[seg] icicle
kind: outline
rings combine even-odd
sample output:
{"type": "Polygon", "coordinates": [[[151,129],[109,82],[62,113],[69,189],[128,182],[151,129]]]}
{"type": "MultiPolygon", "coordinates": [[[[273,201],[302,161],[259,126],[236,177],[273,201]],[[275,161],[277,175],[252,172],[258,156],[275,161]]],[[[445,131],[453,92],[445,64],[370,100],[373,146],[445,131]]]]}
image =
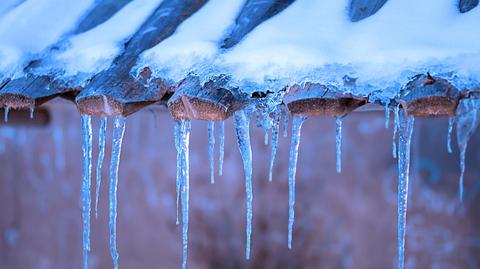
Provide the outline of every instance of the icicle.
{"type": "Polygon", "coordinates": [[[392,148],[392,155],[394,159],[397,158],[397,154],[396,139],[399,122],[399,105],[396,105],[394,109],[394,124],[393,129],[392,148]]]}
{"type": "Polygon", "coordinates": [[[465,170],[465,159],[466,151],[469,139],[473,134],[478,126],[480,122],[479,117],[480,100],[473,98],[463,99],[459,102],[456,113],[456,122],[457,142],[460,153],[460,167],[459,190],[459,197],[461,201],[463,198],[463,182],[465,170]]]}
{"type": "Polygon", "coordinates": [[[300,142],[301,127],[306,118],[307,117],[301,116],[294,116],[293,118],[292,125],[291,142],[289,162],[289,177],[288,181],[289,187],[289,208],[288,231],[288,248],[291,249],[292,238],[292,234],[294,221],[294,215],[295,193],[295,185],[296,167],[298,156],[298,150],[300,142]]]}
{"type": "Polygon", "coordinates": [[[401,111],[399,119],[399,141],[398,164],[398,237],[398,268],[403,269],[404,265],[406,224],[409,178],[410,158],[410,148],[414,122],[414,116],[407,116],[405,111],[401,111]]]}
{"type": "Polygon", "coordinates": [[[276,156],[278,145],[279,132],[281,116],[281,113],[279,109],[276,109],[273,114],[273,123],[271,131],[271,152],[269,170],[269,179],[270,183],[272,181],[273,173],[273,167],[276,156]]]}
{"type": "Polygon", "coordinates": [[[88,268],[88,253],[90,249],[90,219],[91,199],[90,195],[91,177],[91,170],[92,162],[91,164],[92,152],[92,133],[91,116],[87,115],[81,115],[82,129],[82,151],[83,155],[82,186],[81,192],[82,198],[82,208],[83,230],[83,267],[84,269],[88,268]]]}
{"type": "Polygon", "coordinates": [[[389,125],[390,117],[390,111],[389,106],[390,102],[387,102],[385,105],[385,129],[388,129],[389,125]]]}
{"type": "Polygon", "coordinates": [[[288,110],[289,109],[285,108],[282,110],[283,114],[283,136],[285,139],[288,135],[289,116],[288,110]]]}
{"type": "Polygon", "coordinates": [[[95,217],[98,218],[98,207],[99,195],[101,183],[101,176],[102,166],[104,161],[105,151],[106,130],[107,128],[107,118],[108,117],[104,116],[100,118],[99,137],[99,148],[97,164],[96,173],[96,186],[95,207],[95,217]]]}
{"type": "Polygon", "coordinates": [[[4,122],[7,123],[8,121],[9,108],[10,107],[6,106],[4,108],[4,122]]]}
{"type": "Polygon", "coordinates": [[[224,152],[224,121],[221,121],[219,124],[219,176],[222,176],[223,174],[223,170],[224,152]]]}
{"type": "Polygon", "coordinates": [[[187,263],[188,237],[188,224],[189,220],[188,215],[189,193],[189,151],[188,153],[189,145],[189,140],[191,125],[190,121],[181,120],[183,121],[175,121],[175,137],[177,149],[177,176],[180,183],[181,194],[182,210],[182,251],[183,255],[182,260],[182,268],[186,268],[187,263]]]}
{"type": "Polygon", "coordinates": [[[118,178],[118,174],[121,150],[123,137],[125,129],[126,118],[122,116],[115,116],[113,125],[112,146],[111,158],[110,167],[110,187],[109,192],[110,198],[109,216],[110,236],[110,253],[113,260],[114,268],[117,269],[118,267],[118,259],[119,255],[117,249],[116,225],[117,211],[117,198],[118,178]]]}
{"type": "Polygon", "coordinates": [[[454,116],[450,116],[449,119],[448,127],[447,142],[447,152],[451,154],[452,153],[451,140],[453,128],[453,126],[455,122],[455,118],[454,116]]]}
{"type": "Polygon", "coordinates": [[[215,141],[214,128],[215,124],[214,121],[209,121],[208,124],[208,129],[209,149],[210,169],[210,174],[211,184],[214,184],[215,180],[214,175],[215,177],[214,162],[214,149],[215,141]]]}
{"type": "Polygon", "coordinates": [[[180,161],[182,157],[181,153],[180,142],[180,134],[182,126],[182,121],[181,121],[176,120],[174,124],[174,135],[175,145],[177,152],[176,174],[176,225],[179,225],[179,204],[180,196],[181,176],[181,163],[180,161]]]}
{"type": "Polygon", "coordinates": [[[34,115],[34,107],[30,107],[29,112],[30,119],[33,119],[34,115]]]}
{"type": "Polygon", "coordinates": [[[341,173],[341,154],[342,134],[342,118],[337,116],[336,119],[336,169],[337,173],[341,173]]]}
{"type": "Polygon", "coordinates": [[[253,198],[252,183],[252,154],[250,141],[249,126],[250,118],[244,110],[241,110],[234,113],[234,120],[235,128],[239,150],[242,158],[245,177],[246,199],[246,219],[247,217],[246,226],[246,260],[250,259],[251,234],[252,224],[252,214],[253,216],[252,207],[253,198]]]}

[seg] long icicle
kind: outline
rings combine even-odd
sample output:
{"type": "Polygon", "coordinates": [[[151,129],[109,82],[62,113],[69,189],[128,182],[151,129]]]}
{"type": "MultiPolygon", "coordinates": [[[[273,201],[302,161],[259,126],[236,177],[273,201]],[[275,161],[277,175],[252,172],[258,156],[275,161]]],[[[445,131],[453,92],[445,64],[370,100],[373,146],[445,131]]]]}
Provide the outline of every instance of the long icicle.
{"type": "Polygon", "coordinates": [[[279,132],[281,116],[281,112],[277,107],[273,113],[273,122],[271,130],[271,151],[269,169],[269,180],[271,183],[273,176],[273,169],[274,163],[276,156],[278,145],[279,132]]]}
{"type": "Polygon", "coordinates": [[[180,154],[177,154],[177,164],[180,168],[181,197],[182,205],[182,268],[186,269],[187,264],[188,250],[188,235],[189,213],[189,141],[191,126],[191,122],[187,120],[181,120],[180,123],[180,129],[179,133],[178,140],[180,154]]]}
{"type": "Polygon", "coordinates": [[[288,109],[286,107],[282,110],[283,118],[283,136],[285,139],[288,135],[289,116],[288,109]]]}
{"type": "Polygon", "coordinates": [[[104,160],[105,152],[106,128],[107,130],[107,117],[103,115],[100,119],[99,136],[99,148],[97,164],[96,173],[96,186],[95,207],[95,217],[98,218],[98,207],[99,195],[101,183],[101,173],[104,160]]]}
{"type": "Polygon", "coordinates": [[[394,159],[397,158],[397,150],[396,143],[397,133],[399,122],[399,106],[401,105],[396,105],[394,109],[394,118],[392,144],[392,155],[394,159]]]}
{"type": "Polygon", "coordinates": [[[211,184],[214,184],[215,180],[214,158],[214,154],[215,136],[214,129],[215,125],[214,121],[209,121],[208,124],[208,130],[209,150],[210,170],[210,178],[211,184]]]}
{"type": "Polygon", "coordinates": [[[110,185],[109,194],[110,198],[109,217],[110,241],[110,253],[113,260],[114,268],[117,269],[118,267],[118,259],[119,255],[117,249],[116,223],[117,215],[117,199],[118,177],[119,166],[122,144],[125,128],[126,118],[122,116],[115,116],[113,125],[112,146],[111,158],[110,167],[110,185]]]}
{"type": "Polygon", "coordinates": [[[182,121],[178,120],[174,122],[174,135],[175,145],[177,152],[176,174],[176,225],[179,225],[179,205],[180,197],[181,177],[181,165],[182,163],[178,160],[181,160],[182,156],[180,145],[180,140],[182,124],[182,121]]]}
{"type": "Polygon", "coordinates": [[[8,122],[8,118],[9,110],[10,108],[7,106],[5,106],[4,109],[4,122],[6,123],[8,122]]]}
{"type": "Polygon", "coordinates": [[[234,121],[237,140],[238,145],[242,159],[245,177],[246,199],[246,252],[245,256],[247,260],[250,259],[251,236],[253,211],[252,210],[253,195],[252,186],[252,155],[250,139],[249,128],[249,124],[250,120],[248,115],[243,109],[234,113],[234,121]]]}
{"type": "Polygon", "coordinates": [[[388,129],[389,125],[390,117],[390,110],[389,106],[390,102],[387,102],[385,105],[385,129],[388,129]]]}
{"type": "Polygon", "coordinates": [[[82,131],[82,153],[83,159],[82,182],[81,197],[82,195],[82,208],[83,230],[83,268],[86,269],[88,268],[88,253],[90,249],[90,221],[91,199],[90,186],[91,188],[91,178],[92,156],[92,133],[91,116],[87,115],[81,115],[82,131]]]}
{"type": "Polygon", "coordinates": [[[224,148],[225,140],[224,133],[225,125],[224,121],[221,121],[219,124],[219,166],[218,170],[219,176],[221,176],[223,175],[223,171],[224,153],[224,148]]]}
{"type": "Polygon", "coordinates": [[[337,116],[336,119],[336,171],[337,173],[341,173],[341,166],[342,168],[341,161],[341,156],[342,136],[342,118],[339,116],[337,116]]]}
{"type": "Polygon", "coordinates": [[[452,138],[453,127],[455,122],[455,117],[450,115],[448,125],[447,142],[447,152],[451,154],[452,152],[451,142],[452,138]]]}
{"type": "Polygon", "coordinates": [[[398,269],[403,269],[405,264],[405,242],[407,209],[409,180],[410,158],[410,148],[414,122],[414,117],[406,115],[406,111],[401,110],[399,119],[400,123],[399,132],[399,141],[398,164],[398,199],[398,269]]]}
{"type": "Polygon", "coordinates": [[[291,141],[290,153],[289,162],[289,176],[288,180],[289,190],[289,207],[288,230],[288,248],[291,249],[292,241],[292,235],[294,220],[295,191],[295,185],[296,167],[298,156],[298,150],[300,142],[301,129],[302,125],[306,118],[307,117],[301,116],[293,116],[292,126],[291,141]]]}

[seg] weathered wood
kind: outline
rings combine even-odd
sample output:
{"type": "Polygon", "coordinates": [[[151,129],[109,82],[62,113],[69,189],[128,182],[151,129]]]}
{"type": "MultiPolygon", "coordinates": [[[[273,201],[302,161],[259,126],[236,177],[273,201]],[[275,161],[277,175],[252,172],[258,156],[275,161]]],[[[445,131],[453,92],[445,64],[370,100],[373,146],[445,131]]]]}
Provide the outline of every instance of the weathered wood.
{"type": "Polygon", "coordinates": [[[177,120],[224,120],[231,116],[235,111],[239,109],[245,104],[244,99],[237,94],[238,91],[234,91],[226,87],[228,81],[227,77],[222,76],[209,81],[202,86],[197,77],[188,77],[181,82],[176,89],[175,93],[169,100],[167,104],[169,110],[173,118],[177,120]]]}
{"type": "Polygon", "coordinates": [[[133,0],[100,0],[95,6],[92,10],[90,10],[86,16],[82,20],[78,25],[73,34],[79,34],[87,31],[105,22],[109,19],[121,9],[133,0]]]}
{"type": "Polygon", "coordinates": [[[351,21],[353,22],[357,22],[375,14],[378,10],[380,10],[387,1],[388,0],[351,0],[349,7],[349,16],[351,21]]]}
{"type": "Polygon", "coordinates": [[[446,80],[441,78],[433,77],[429,74],[421,74],[414,77],[401,91],[401,95],[398,101],[407,112],[407,114],[418,116],[436,116],[455,115],[456,108],[461,95],[460,91],[457,89],[446,80]]]}
{"type": "Polygon", "coordinates": [[[344,94],[333,92],[325,86],[317,83],[306,83],[303,87],[297,84],[292,86],[284,97],[283,101],[287,106],[289,110],[292,114],[308,116],[324,115],[331,116],[344,116],[366,103],[364,98],[355,97],[349,94],[344,94]]]}
{"type": "Polygon", "coordinates": [[[61,94],[61,92],[51,88],[50,85],[50,78],[47,76],[41,76],[27,75],[27,76],[15,79],[6,84],[0,91],[0,107],[7,107],[17,109],[33,108],[40,105],[49,100],[61,94]]]}
{"type": "Polygon", "coordinates": [[[49,110],[45,108],[38,108],[34,111],[32,119],[30,110],[25,109],[19,110],[15,110],[9,111],[8,116],[8,121],[6,122],[3,120],[5,116],[5,112],[2,108],[0,111],[0,125],[15,126],[35,126],[37,127],[42,126],[46,126],[50,123],[50,119],[51,119],[49,110]]]}
{"type": "Polygon", "coordinates": [[[233,47],[243,39],[247,34],[264,21],[274,16],[282,11],[296,0],[247,0],[243,6],[234,23],[231,27],[227,35],[222,41],[221,48],[227,49],[233,47]]]}
{"type": "Polygon", "coordinates": [[[144,51],[154,46],[174,33],[177,27],[186,19],[194,13],[205,4],[208,0],[164,0],[154,12],[125,45],[124,52],[117,57],[113,62],[110,68],[94,76],[91,81],[87,86],[76,98],[77,105],[80,111],[85,114],[108,115],[127,115],[136,111],[147,105],[160,101],[168,91],[170,86],[167,82],[157,79],[154,84],[146,85],[136,80],[129,72],[135,64],[139,55],[144,51]]]}
{"type": "Polygon", "coordinates": [[[479,5],[479,0],[459,0],[458,3],[458,9],[460,13],[464,13],[468,12],[479,5]]]}

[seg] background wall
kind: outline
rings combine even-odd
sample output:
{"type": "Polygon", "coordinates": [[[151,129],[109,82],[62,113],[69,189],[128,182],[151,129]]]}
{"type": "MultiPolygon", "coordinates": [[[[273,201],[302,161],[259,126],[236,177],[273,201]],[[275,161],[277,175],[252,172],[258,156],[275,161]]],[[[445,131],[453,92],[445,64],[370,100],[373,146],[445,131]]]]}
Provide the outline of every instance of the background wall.
{"type": "MultiPolygon", "coordinates": [[[[384,129],[384,116],[382,112],[365,112],[351,114],[344,120],[343,161],[343,174],[335,173],[335,123],[333,118],[318,117],[307,119],[302,132],[297,177],[297,190],[293,250],[287,250],[288,188],[287,184],[289,139],[281,138],[272,183],[267,182],[270,147],[263,144],[263,130],[252,126],[251,130],[254,162],[254,223],[251,261],[244,261],[245,194],[242,166],[231,119],[227,121],[224,177],[217,177],[214,185],[210,185],[209,172],[207,127],[205,122],[193,122],[190,155],[191,173],[189,268],[396,268],[396,162],[391,155],[392,129],[384,129]]],[[[53,108],[51,124],[45,128],[0,126],[0,268],[81,268],[82,257],[80,188],[81,182],[81,144],[80,119],[75,107],[60,107],[53,108]]],[[[413,138],[407,238],[407,268],[480,268],[480,166],[480,135],[475,135],[468,148],[464,203],[458,203],[458,151],[454,140],[454,154],[449,155],[446,148],[447,118],[416,120],[413,138]]],[[[173,122],[166,111],[147,109],[128,117],[120,169],[118,227],[120,262],[121,268],[181,268],[181,227],[175,225],[175,150],[173,140],[173,122]]],[[[97,221],[92,213],[90,268],[112,268],[108,242],[108,169],[110,143],[108,139],[97,221]]],[[[94,164],[96,164],[98,119],[94,117],[94,164]]]]}

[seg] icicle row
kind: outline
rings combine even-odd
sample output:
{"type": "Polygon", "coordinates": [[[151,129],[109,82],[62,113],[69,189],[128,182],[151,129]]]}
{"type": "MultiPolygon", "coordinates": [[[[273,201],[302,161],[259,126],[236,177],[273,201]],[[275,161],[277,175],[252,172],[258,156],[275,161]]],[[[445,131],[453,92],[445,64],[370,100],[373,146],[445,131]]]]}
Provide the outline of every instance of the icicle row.
{"type": "Polygon", "coordinates": [[[301,129],[302,125],[306,118],[307,117],[301,116],[294,116],[293,118],[292,125],[291,142],[289,162],[289,176],[288,180],[289,190],[289,207],[288,230],[288,248],[291,249],[292,241],[292,235],[294,220],[295,191],[295,185],[296,167],[298,156],[298,150],[300,142],[301,129]]]}
{"type": "Polygon", "coordinates": [[[105,152],[106,131],[107,129],[107,118],[108,117],[104,116],[100,118],[99,136],[98,140],[99,144],[99,148],[97,164],[96,173],[96,186],[95,207],[95,217],[98,218],[98,205],[99,197],[101,182],[101,173],[104,160],[105,152]]]}
{"type": "Polygon", "coordinates": [[[399,136],[398,170],[399,175],[398,176],[398,268],[403,269],[405,262],[405,242],[407,209],[409,180],[410,158],[410,148],[414,122],[414,116],[407,116],[405,111],[401,110],[399,120],[400,121],[399,136]]]}
{"type": "Polygon", "coordinates": [[[81,115],[82,131],[82,154],[83,158],[82,181],[82,187],[81,191],[82,201],[82,208],[83,230],[83,268],[86,269],[88,268],[88,253],[90,249],[90,221],[91,199],[90,193],[91,181],[92,152],[92,133],[91,116],[87,115],[81,115]]]}
{"type": "Polygon", "coordinates": [[[269,178],[268,178],[270,182],[272,181],[273,173],[273,168],[278,146],[279,130],[281,117],[281,113],[279,109],[276,109],[273,113],[273,124],[271,130],[271,151],[269,167],[269,178]]]}
{"type": "Polygon", "coordinates": [[[215,140],[214,129],[215,125],[214,121],[209,121],[208,124],[208,132],[209,146],[209,150],[210,170],[210,178],[211,184],[214,184],[215,180],[214,160],[214,150],[215,140]]]}
{"type": "Polygon", "coordinates": [[[336,117],[336,171],[337,173],[341,173],[341,154],[342,136],[342,118],[340,117],[336,117]]]}
{"type": "Polygon", "coordinates": [[[246,252],[245,256],[247,260],[250,259],[251,234],[252,230],[252,219],[253,215],[252,206],[253,199],[252,182],[252,154],[250,141],[249,126],[250,118],[244,110],[241,110],[234,113],[234,121],[237,140],[238,145],[242,159],[243,163],[245,177],[246,199],[246,252]]]}
{"type": "Polygon", "coordinates": [[[223,174],[223,170],[224,152],[224,145],[225,141],[224,132],[225,127],[224,129],[225,124],[222,120],[219,124],[219,172],[218,170],[219,176],[222,176],[223,174]]]}
{"type": "Polygon", "coordinates": [[[110,253],[113,260],[114,268],[117,269],[118,267],[118,259],[119,255],[117,249],[116,223],[117,215],[117,200],[118,178],[119,164],[123,138],[125,129],[126,118],[122,116],[115,116],[113,125],[112,146],[111,158],[110,167],[110,185],[109,194],[110,198],[109,215],[110,243],[110,253]]]}

